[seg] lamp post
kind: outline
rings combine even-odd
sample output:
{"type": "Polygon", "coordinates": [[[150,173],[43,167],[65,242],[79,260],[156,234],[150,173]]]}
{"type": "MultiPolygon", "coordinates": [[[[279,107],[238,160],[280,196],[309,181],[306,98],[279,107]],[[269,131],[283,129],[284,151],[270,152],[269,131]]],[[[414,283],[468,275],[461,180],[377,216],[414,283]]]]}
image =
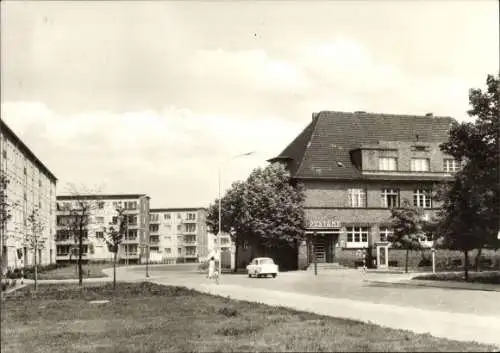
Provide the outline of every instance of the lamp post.
{"type": "Polygon", "coordinates": [[[222,229],[221,231],[222,213],[221,196],[222,190],[222,169],[225,163],[240,157],[244,157],[249,156],[254,154],[254,151],[245,153],[239,154],[232,157],[228,160],[219,166],[218,177],[219,184],[218,187],[218,195],[219,193],[218,202],[218,221],[219,223],[217,240],[218,244],[219,260],[218,271],[220,277],[221,272],[222,252],[221,241],[222,229]]]}

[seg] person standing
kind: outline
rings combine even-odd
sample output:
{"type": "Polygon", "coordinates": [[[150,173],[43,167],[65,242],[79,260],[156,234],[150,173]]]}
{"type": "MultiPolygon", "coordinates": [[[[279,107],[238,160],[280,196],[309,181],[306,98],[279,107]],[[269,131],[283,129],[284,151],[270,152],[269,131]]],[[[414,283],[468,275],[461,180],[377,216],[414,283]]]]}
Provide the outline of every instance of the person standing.
{"type": "Polygon", "coordinates": [[[211,279],[215,279],[218,284],[218,274],[216,270],[216,266],[214,257],[211,257],[208,264],[208,278],[211,279]]]}

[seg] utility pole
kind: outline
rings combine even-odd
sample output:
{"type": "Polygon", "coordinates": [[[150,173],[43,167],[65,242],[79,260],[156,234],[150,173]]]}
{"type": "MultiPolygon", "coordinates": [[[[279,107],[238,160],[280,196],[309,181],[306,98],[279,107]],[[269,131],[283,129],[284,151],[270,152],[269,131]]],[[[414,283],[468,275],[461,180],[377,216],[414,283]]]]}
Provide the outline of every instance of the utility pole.
{"type": "Polygon", "coordinates": [[[312,248],[314,265],[314,273],[316,277],[318,273],[317,270],[317,261],[315,249],[314,244],[315,239],[316,241],[317,234],[315,231],[313,234],[312,248]]]}

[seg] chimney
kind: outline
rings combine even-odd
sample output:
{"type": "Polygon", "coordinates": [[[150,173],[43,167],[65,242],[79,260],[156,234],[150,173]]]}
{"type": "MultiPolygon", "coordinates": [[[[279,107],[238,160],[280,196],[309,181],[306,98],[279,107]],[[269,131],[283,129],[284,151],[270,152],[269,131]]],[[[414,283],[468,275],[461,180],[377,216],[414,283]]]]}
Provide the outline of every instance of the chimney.
{"type": "Polygon", "coordinates": [[[355,114],[366,114],[366,111],[355,111],[355,114]]]}
{"type": "Polygon", "coordinates": [[[434,116],[433,113],[426,113],[425,116],[428,117],[433,117],[434,116]]]}

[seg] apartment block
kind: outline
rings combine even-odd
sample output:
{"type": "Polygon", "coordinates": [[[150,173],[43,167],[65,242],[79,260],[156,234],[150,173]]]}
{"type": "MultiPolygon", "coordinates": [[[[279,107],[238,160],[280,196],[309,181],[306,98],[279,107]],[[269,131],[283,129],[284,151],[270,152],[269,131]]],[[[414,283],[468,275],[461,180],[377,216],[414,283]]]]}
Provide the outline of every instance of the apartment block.
{"type": "Polygon", "coordinates": [[[203,260],[207,257],[213,246],[213,237],[207,230],[206,222],[207,210],[204,208],[154,208],[150,210],[150,231],[151,261],[159,263],[171,263],[198,262],[203,260]]]}
{"type": "Polygon", "coordinates": [[[0,174],[9,180],[5,187],[0,187],[0,205],[2,214],[9,212],[10,218],[4,220],[0,227],[0,248],[2,252],[3,265],[12,268],[34,265],[35,255],[39,264],[52,264],[55,260],[56,201],[56,190],[57,178],[36,156],[18,136],[0,118],[0,174]],[[42,247],[36,255],[25,240],[31,233],[31,227],[27,219],[34,210],[37,210],[42,227],[41,232],[42,247]]]}
{"type": "MultiPolygon", "coordinates": [[[[448,117],[397,115],[360,112],[344,112],[324,111],[314,114],[311,122],[281,154],[268,161],[272,163],[283,163],[296,181],[304,184],[306,197],[305,203],[306,231],[311,240],[299,253],[308,254],[307,262],[314,258],[321,263],[341,262],[347,258],[352,258],[372,248],[378,267],[388,267],[388,236],[392,234],[391,221],[391,209],[399,208],[407,204],[423,209],[426,217],[430,217],[438,210],[439,204],[432,197],[437,183],[452,180],[452,174],[460,168],[459,162],[441,152],[439,145],[447,140],[453,119],[448,117]]],[[[423,246],[433,246],[432,239],[428,239],[423,246]]]]}
{"type": "Polygon", "coordinates": [[[126,234],[119,247],[117,257],[120,262],[129,263],[145,263],[150,251],[149,246],[150,242],[149,235],[149,211],[150,197],[143,194],[125,194],[99,195],[63,195],[57,196],[57,224],[56,247],[56,261],[61,262],[75,261],[78,256],[78,248],[75,242],[75,236],[70,224],[75,221],[69,210],[76,210],[82,202],[89,210],[89,218],[85,233],[84,243],[82,256],[85,261],[112,261],[113,253],[109,251],[106,241],[106,229],[117,222],[117,208],[123,208],[126,219],[126,234]]]}

